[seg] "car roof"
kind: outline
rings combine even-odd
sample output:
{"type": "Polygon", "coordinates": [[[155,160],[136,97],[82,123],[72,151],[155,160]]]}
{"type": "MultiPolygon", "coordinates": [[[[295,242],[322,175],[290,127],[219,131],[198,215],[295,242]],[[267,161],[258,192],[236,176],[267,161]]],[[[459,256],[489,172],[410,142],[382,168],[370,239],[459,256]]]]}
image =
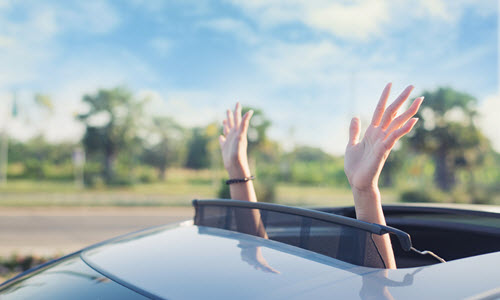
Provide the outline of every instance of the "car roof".
{"type": "Polygon", "coordinates": [[[146,295],[166,299],[228,298],[249,299],[277,299],[332,298],[359,298],[365,293],[375,296],[390,292],[394,298],[414,299],[431,298],[463,298],[493,291],[499,287],[500,269],[497,268],[500,257],[498,252],[425,267],[393,270],[383,270],[352,265],[326,256],[285,244],[241,233],[195,225],[191,221],[179,224],[161,227],[123,237],[82,252],[81,257],[91,267],[115,281],[146,295]],[[262,256],[254,255],[260,251],[262,256]]]}

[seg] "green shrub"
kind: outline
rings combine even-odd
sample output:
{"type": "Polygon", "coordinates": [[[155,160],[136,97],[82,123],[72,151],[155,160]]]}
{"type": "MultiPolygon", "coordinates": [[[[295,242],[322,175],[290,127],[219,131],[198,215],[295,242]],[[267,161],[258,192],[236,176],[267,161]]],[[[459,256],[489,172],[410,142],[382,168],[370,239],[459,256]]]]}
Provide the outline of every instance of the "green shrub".
{"type": "Polygon", "coordinates": [[[471,201],[472,204],[493,204],[493,197],[490,196],[486,194],[481,194],[483,195],[476,195],[472,196],[471,201]]]}
{"type": "Polygon", "coordinates": [[[61,180],[65,181],[74,179],[74,167],[72,163],[70,162],[65,162],[67,163],[56,164],[52,164],[50,163],[46,164],[45,171],[45,177],[46,179],[55,180],[61,180]]]}
{"type": "Polygon", "coordinates": [[[42,257],[31,255],[23,256],[16,254],[14,254],[9,257],[0,257],[0,278],[6,278],[12,276],[16,273],[22,272],[53,259],[57,258],[59,256],[53,257],[42,257]]]}
{"type": "Polygon", "coordinates": [[[405,191],[400,194],[400,200],[401,202],[412,203],[422,203],[437,202],[435,198],[426,190],[418,189],[414,189],[416,190],[409,190],[405,191]]]}
{"type": "MultiPolygon", "coordinates": [[[[276,185],[275,181],[262,179],[254,181],[254,183],[257,199],[259,202],[263,202],[274,203],[276,199],[276,185]]],[[[231,199],[230,190],[229,185],[225,184],[225,179],[221,181],[220,186],[217,195],[218,198],[223,199],[231,199]]]]}
{"type": "Polygon", "coordinates": [[[153,183],[158,181],[159,180],[158,175],[158,171],[151,167],[150,167],[142,165],[137,167],[134,170],[134,177],[141,183],[153,183]]]}
{"type": "Polygon", "coordinates": [[[47,165],[43,162],[37,159],[36,159],[30,158],[32,159],[27,159],[24,164],[24,174],[23,174],[25,178],[41,179],[45,179],[47,170],[47,165]]]}
{"type": "Polygon", "coordinates": [[[276,200],[276,183],[275,181],[270,179],[262,178],[262,179],[255,182],[255,185],[256,195],[259,202],[263,202],[274,203],[276,200]]]}
{"type": "Polygon", "coordinates": [[[104,185],[104,181],[102,177],[102,165],[101,163],[93,162],[87,162],[84,167],[84,182],[86,186],[93,187],[101,187],[104,185]]]}
{"type": "Polygon", "coordinates": [[[226,184],[226,179],[222,179],[220,183],[219,189],[217,195],[218,198],[223,199],[229,199],[231,198],[230,194],[230,190],[229,185],[226,184]]]}

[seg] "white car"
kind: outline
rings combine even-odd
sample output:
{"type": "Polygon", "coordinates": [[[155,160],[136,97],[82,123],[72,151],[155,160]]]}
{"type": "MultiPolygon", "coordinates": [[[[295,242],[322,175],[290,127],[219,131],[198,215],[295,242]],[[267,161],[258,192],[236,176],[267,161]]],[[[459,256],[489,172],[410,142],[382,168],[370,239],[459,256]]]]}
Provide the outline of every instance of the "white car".
{"type": "Polygon", "coordinates": [[[500,213],[468,209],[414,206],[385,206],[384,210],[389,227],[354,220],[354,208],[306,209],[272,204],[225,200],[193,200],[196,213],[193,221],[156,227],[123,236],[95,245],[28,271],[0,285],[0,299],[273,299],[500,299],[500,213]],[[372,234],[391,234],[398,270],[384,270],[384,263],[373,242],[372,234]],[[239,217],[250,211],[257,212],[265,228],[268,239],[241,232],[239,217]],[[427,254],[420,250],[431,250],[435,255],[427,254]]]}

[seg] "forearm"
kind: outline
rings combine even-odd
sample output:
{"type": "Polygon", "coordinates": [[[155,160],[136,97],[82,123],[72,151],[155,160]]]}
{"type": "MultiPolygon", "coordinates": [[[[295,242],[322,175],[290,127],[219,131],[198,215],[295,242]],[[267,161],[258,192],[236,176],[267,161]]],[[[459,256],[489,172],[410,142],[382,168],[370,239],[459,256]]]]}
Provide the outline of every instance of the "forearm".
{"type": "MultiPolygon", "coordinates": [[[[255,209],[236,209],[236,220],[239,231],[264,238],[268,238],[260,217],[260,212],[255,209]]],[[[257,198],[252,180],[242,183],[234,183],[230,185],[230,189],[231,199],[244,201],[257,202],[257,198]]],[[[248,167],[239,167],[235,169],[228,170],[228,172],[230,179],[238,179],[252,176],[248,167]]]]}
{"type": "MultiPolygon", "coordinates": [[[[373,188],[363,191],[353,188],[353,192],[356,214],[358,220],[382,225],[386,225],[385,217],[382,209],[380,192],[378,188],[373,188]]],[[[383,259],[387,268],[392,269],[396,269],[396,264],[389,234],[385,234],[381,236],[377,235],[373,235],[373,239],[379,252],[383,259]]]]}
{"type": "MultiPolygon", "coordinates": [[[[252,180],[242,183],[235,183],[230,185],[230,191],[231,199],[235,200],[239,200],[255,202],[257,201],[257,199],[254,187],[252,180]]],[[[239,179],[249,177],[251,176],[251,174],[248,167],[237,167],[228,171],[229,179],[239,179]]]]}

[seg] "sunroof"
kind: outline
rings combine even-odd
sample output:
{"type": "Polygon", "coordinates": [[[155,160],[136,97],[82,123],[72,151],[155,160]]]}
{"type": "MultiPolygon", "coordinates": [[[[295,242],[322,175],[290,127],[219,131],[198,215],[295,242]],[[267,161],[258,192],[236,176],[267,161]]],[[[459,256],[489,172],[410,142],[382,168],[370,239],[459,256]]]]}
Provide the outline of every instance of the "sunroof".
{"type": "Polygon", "coordinates": [[[266,203],[228,200],[194,200],[193,204],[196,210],[194,222],[197,225],[230,230],[270,239],[315,252],[356,265],[379,268],[386,268],[385,264],[372,238],[373,234],[380,235],[388,233],[396,235],[400,242],[400,246],[407,251],[411,249],[411,241],[408,234],[395,228],[364,222],[354,219],[312,210],[266,203]]]}

